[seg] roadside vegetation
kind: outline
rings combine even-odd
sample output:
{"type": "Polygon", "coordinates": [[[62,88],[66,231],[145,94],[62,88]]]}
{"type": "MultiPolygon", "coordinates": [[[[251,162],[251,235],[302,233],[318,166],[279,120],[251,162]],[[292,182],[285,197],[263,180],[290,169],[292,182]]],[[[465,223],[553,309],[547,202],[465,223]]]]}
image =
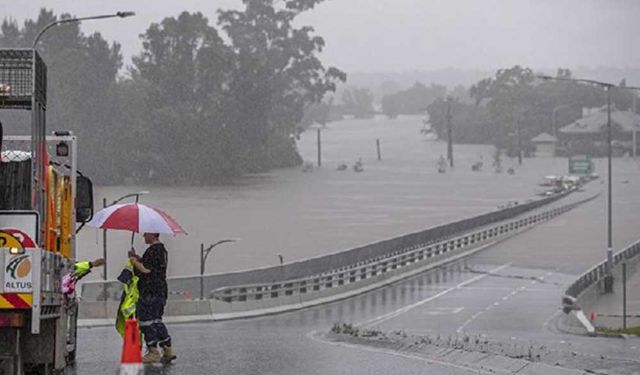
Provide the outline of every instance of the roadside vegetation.
{"type": "Polygon", "coordinates": [[[598,328],[599,331],[606,334],[624,334],[631,335],[640,336],[640,326],[637,326],[633,327],[629,327],[625,329],[616,329],[602,328],[598,328]]]}

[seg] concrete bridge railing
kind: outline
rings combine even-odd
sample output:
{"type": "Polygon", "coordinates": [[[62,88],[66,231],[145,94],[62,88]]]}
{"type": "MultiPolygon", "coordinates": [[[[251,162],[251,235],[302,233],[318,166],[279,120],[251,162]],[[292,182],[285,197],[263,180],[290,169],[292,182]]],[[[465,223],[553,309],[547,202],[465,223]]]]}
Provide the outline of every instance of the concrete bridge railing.
{"type": "MultiPolygon", "coordinates": [[[[578,299],[584,294],[589,291],[589,289],[598,285],[598,283],[602,282],[607,274],[607,270],[606,259],[584,273],[567,288],[565,295],[578,299]]],[[[613,259],[613,268],[617,267],[622,262],[626,260],[630,260],[640,254],[640,240],[614,254],[613,259]]]]}
{"type": "MultiPolygon", "coordinates": [[[[596,330],[593,324],[584,313],[585,309],[589,310],[605,291],[605,279],[608,274],[606,259],[588,270],[575,280],[567,289],[562,299],[562,308],[566,314],[561,321],[564,330],[576,333],[584,333],[585,330],[590,335],[596,334],[596,330]]],[[[621,273],[622,263],[626,262],[632,264],[640,262],[640,239],[614,254],[611,275],[615,278],[621,277],[621,273]]]]}
{"type": "MultiPolygon", "coordinates": [[[[200,276],[170,278],[169,285],[172,294],[167,307],[167,315],[200,315],[214,319],[236,318],[290,310],[341,299],[373,289],[468,255],[484,247],[563,213],[595,197],[545,210],[539,207],[561,198],[562,194],[452,223],[345,251],[275,267],[218,275],[205,275],[205,301],[194,300],[199,296],[200,276]]],[[[98,318],[112,316],[120,296],[120,285],[116,282],[92,282],[83,284],[82,295],[81,318],[98,318]]]]}
{"type": "Polygon", "coordinates": [[[265,310],[277,307],[288,306],[291,310],[296,304],[300,308],[348,297],[394,282],[398,280],[468,255],[500,240],[555,217],[593,198],[587,199],[533,214],[520,217],[497,224],[484,227],[441,241],[418,245],[391,253],[384,257],[379,257],[347,266],[325,273],[297,279],[267,283],[248,284],[218,288],[210,292],[209,297],[213,300],[214,312],[219,314],[246,313],[256,310],[265,310]]]}

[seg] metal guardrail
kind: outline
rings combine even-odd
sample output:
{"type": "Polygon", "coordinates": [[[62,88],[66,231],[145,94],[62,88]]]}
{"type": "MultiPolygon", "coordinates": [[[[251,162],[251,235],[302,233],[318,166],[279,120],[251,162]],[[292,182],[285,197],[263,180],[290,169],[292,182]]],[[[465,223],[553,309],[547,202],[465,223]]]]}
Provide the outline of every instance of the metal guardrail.
{"type": "MultiPolygon", "coordinates": [[[[376,259],[386,258],[400,252],[405,252],[456,236],[484,226],[510,219],[563,198],[572,191],[568,191],[551,196],[523,203],[454,222],[436,226],[428,229],[329,254],[275,266],[229,273],[204,275],[203,279],[205,291],[209,291],[228,286],[267,283],[277,281],[282,284],[306,278],[312,275],[333,274],[336,270],[345,269],[344,265],[367,264],[376,259]]],[[[85,281],[81,286],[82,299],[86,301],[120,301],[122,285],[116,280],[102,281],[85,281]]],[[[168,297],[174,300],[184,300],[187,295],[198,296],[200,292],[200,276],[188,276],[168,277],[169,289],[175,293],[168,297]]]]}
{"type": "Polygon", "coordinates": [[[293,280],[232,286],[219,288],[212,291],[208,297],[227,303],[256,301],[307,294],[369,281],[373,278],[384,279],[387,273],[402,274],[404,268],[408,271],[448,258],[473,248],[548,220],[574,208],[579,205],[595,198],[595,196],[590,198],[517,219],[505,222],[468,233],[442,241],[437,241],[411,246],[394,252],[384,257],[376,257],[364,262],[353,264],[325,273],[293,280]]]}
{"type": "MultiPolygon", "coordinates": [[[[565,295],[577,298],[590,287],[604,278],[607,274],[606,259],[584,273],[567,288],[565,295]]],[[[614,267],[624,260],[627,260],[640,254],[640,240],[637,241],[624,249],[616,253],[613,258],[613,265],[614,267]]]]}

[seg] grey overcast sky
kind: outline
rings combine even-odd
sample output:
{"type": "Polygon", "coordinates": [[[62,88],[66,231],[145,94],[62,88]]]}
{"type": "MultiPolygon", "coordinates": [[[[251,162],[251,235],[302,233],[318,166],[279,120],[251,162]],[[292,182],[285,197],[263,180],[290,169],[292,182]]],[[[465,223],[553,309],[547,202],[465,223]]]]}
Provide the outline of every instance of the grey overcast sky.
{"type": "MultiPolygon", "coordinates": [[[[314,26],[318,34],[325,38],[326,46],[322,56],[324,62],[350,72],[394,72],[435,69],[450,67],[465,69],[493,69],[520,64],[535,68],[578,67],[599,67],[640,68],[640,0],[328,0],[301,17],[300,23],[314,26]]],[[[238,7],[241,0],[183,0],[179,1],[157,0],[0,0],[1,18],[11,17],[22,23],[24,19],[36,17],[39,9],[45,6],[59,13],[66,12],[79,16],[109,13],[118,10],[134,10],[137,17],[121,20],[91,21],[82,26],[84,32],[100,31],[105,38],[122,43],[126,63],[142,48],[138,37],[150,24],[183,11],[201,11],[212,21],[218,8],[238,7]]]]}

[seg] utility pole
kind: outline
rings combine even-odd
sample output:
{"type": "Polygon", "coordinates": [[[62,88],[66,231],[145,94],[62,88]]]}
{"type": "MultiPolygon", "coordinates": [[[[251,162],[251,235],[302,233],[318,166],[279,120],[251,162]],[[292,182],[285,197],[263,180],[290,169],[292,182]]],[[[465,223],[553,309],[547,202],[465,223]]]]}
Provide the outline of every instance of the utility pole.
{"type": "Polygon", "coordinates": [[[522,166],[522,152],[521,131],[521,116],[520,114],[516,114],[515,120],[516,132],[516,138],[517,136],[516,143],[517,150],[518,164],[522,166]]]}
{"type": "MultiPolygon", "coordinates": [[[[636,158],[637,154],[637,131],[636,129],[640,124],[634,122],[635,127],[633,131],[632,132],[632,154],[634,159],[636,158]]],[[[634,118],[634,120],[637,115],[637,95],[634,93],[632,93],[632,107],[634,118]]]]}
{"type": "Polygon", "coordinates": [[[317,164],[319,168],[321,165],[321,130],[319,127],[317,130],[317,164]]]}
{"type": "Polygon", "coordinates": [[[450,168],[454,168],[453,150],[452,127],[452,121],[451,106],[453,98],[450,95],[447,99],[447,116],[446,114],[447,122],[447,159],[449,160],[450,168]]]}

